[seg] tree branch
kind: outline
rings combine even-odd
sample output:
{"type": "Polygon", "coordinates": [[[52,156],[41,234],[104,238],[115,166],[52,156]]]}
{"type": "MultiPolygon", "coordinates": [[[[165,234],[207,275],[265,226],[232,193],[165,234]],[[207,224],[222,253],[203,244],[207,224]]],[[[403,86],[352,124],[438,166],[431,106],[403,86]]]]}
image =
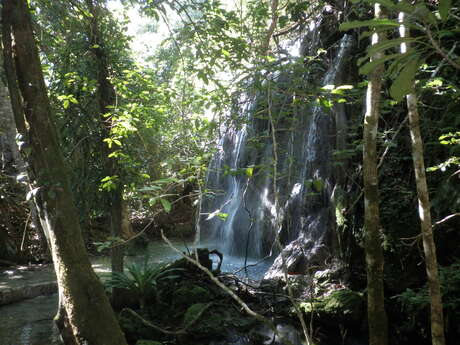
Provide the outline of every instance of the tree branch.
{"type": "Polygon", "coordinates": [[[460,216],[460,213],[455,213],[453,214],[452,214],[433,224],[433,228],[444,223],[445,222],[455,217],[460,216]]]}
{"type": "Polygon", "coordinates": [[[210,302],[203,307],[196,315],[193,319],[186,324],[184,328],[176,331],[170,331],[162,328],[154,324],[150,321],[145,319],[140,315],[131,309],[127,308],[122,309],[120,314],[127,313],[133,316],[141,321],[143,325],[165,334],[172,335],[177,335],[186,334],[188,329],[197,321],[198,321],[205,311],[211,307],[214,303],[210,302]]]}
{"type": "Polygon", "coordinates": [[[460,64],[459,64],[450,58],[449,55],[444,52],[444,51],[436,41],[433,36],[430,29],[428,28],[426,28],[426,32],[429,39],[433,47],[450,65],[460,70],[460,64]]]}

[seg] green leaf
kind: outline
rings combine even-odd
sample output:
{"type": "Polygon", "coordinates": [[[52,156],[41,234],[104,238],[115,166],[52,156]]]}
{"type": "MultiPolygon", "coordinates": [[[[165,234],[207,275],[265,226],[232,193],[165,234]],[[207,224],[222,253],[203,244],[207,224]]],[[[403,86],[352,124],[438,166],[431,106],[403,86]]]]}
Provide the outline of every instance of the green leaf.
{"type": "Polygon", "coordinates": [[[406,1],[403,0],[394,5],[394,9],[397,11],[409,13],[411,13],[415,10],[415,6],[406,1]]]}
{"type": "Polygon", "coordinates": [[[373,20],[357,21],[353,21],[342,23],[339,28],[342,31],[346,31],[352,29],[364,27],[390,27],[388,28],[395,27],[399,27],[400,24],[394,20],[386,19],[371,19],[373,20]]]}
{"type": "Polygon", "coordinates": [[[387,70],[388,75],[392,75],[394,79],[396,75],[397,75],[408,62],[410,60],[416,55],[416,51],[412,49],[407,52],[403,54],[399,54],[401,55],[395,59],[388,67],[387,70]]]}
{"type": "Polygon", "coordinates": [[[434,78],[436,79],[430,80],[426,83],[426,87],[433,88],[441,87],[443,84],[443,80],[439,78],[434,78]]]}
{"type": "Polygon", "coordinates": [[[359,69],[359,73],[362,74],[368,74],[372,72],[376,67],[387,61],[391,60],[400,56],[401,54],[398,53],[396,54],[387,55],[382,58],[377,59],[367,63],[359,69]]]}
{"type": "Polygon", "coordinates": [[[217,215],[220,219],[225,221],[227,218],[228,217],[228,213],[224,213],[220,212],[218,213],[217,214],[217,215]]]}
{"type": "Polygon", "coordinates": [[[367,49],[369,57],[370,56],[375,55],[375,54],[390,48],[396,47],[400,48],[398,47],[403,43],[407,43],[417,41],[417,39],[415,38],[400,38],[396,39],[388,40],[383,41],[371,46],[367,49]]]}
{"type": "MultiPolygon", "coordinates": [[[[371,58],[371,57],[379,52],[383,51],[390,48],[396,47],[403,43],[414,42],[418,40],[419,39],[411,38],[398,38],[400,39],[387,40],[374,45],[369,47],[368,49],[368,53],[366,56],[362,57],[357,60],[357,64],[360,65],[367,60],[371,58]]],[[[399,55],[401,54],[397,54],[395,55],[399,55]]]]}
{"type": "Polygon", "coordinates": [[[438,6],[439,13],[441,17],[442,21],[446,21],[448,17],[450,8],[452,7],[452,0],[439,0],[439,8],[438,6]]]}
{"type": "Polygon", "coordinates": [[[428,24],[436,25],[437,24],[437,20],[435,16],[431,10],[424,4],[422,3],[418,3],[415,8],[415,9],[411,14],[415,16],[417,18],[425,23],[430,23],[428,24]]]}
{"type": "Polygon", "coordinates": [[[162,198],[161,200],[160,198],[160,201],[165,211],[168,213],[170,212],[172,207],[171,203],[167,200],[162,198]]]}
{"type": "Polygon", "coordinates": [[[107,143],[108,147],[111,148],[113,143],[113,140],[110,138],[106,138],[102,140],[104,141],[103,142],[107,143]]]}
{"type": "Polygon", "coordinates": [[[381,33],[385,33],[389,30],[393,30],[393,27],[375,27],[377,28],[373,28],[369,31],[364,31],[359,34],[359,36],[358,40],[360,41],[371,36],[376,33],[380,34],[381,33]]]}
{"type": "Polygon", "coordinates": [[[178,180],[176,178],[172,177],[168,178],[159,179],[152,182],[154,183],[157,184],[165,184],[178,182],[178,180]]]}
{"type": "Polygon", "coordinates": [[[248,177],[252,177],[253,176],[253,172],[254,168],[253,167],[249,167],[245,169],[245,172],[248,177]]]}
{"type": "Polygon", "coordinates": [[[390,94],[392,98],[398,101],[402,100],[404,96],[414,91],[414,77],[418,70],[420,64],[420,60],[416,57],[411,60],[405,65],[400,73],[393,83],[390,89],[390,94]]]}
{"type": "Polygon", "coordinates": [[[226,57],[231,57],[231,56],[230,52],[222,48],[221,51],[222,55],[226,57]]]}

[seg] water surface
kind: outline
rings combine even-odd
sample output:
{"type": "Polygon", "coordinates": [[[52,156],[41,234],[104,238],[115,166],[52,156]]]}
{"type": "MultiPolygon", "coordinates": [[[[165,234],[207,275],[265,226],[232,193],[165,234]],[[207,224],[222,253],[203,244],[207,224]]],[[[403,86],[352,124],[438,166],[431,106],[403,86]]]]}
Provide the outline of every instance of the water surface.
{"type": "MultiPolygon", "coordinates": [[[[0,307],[0,345],[56,345],[61,344],[58,332],[52,320],[56,312],[58,301],[58,294],[46,295],[0,307]]],[[[0,287],[16,287],[55,280],[54,272],[51,266],[33,270],[19,269],[3,271],[0,277],[0,287]]],[[[224,256],[221,271],[235,273],[241,277],[248,277],[254,279],[260,279],[268,268],[271,262],[248,258],[246,261],[247,269],[243,269],[245,262],[245,258],[228,256],[224,256]]],[[[178,259],[181,255],[162,241],[150,242],[146,249],[137,251],[135,256],[127,256],[125,260],[127,264],[134,262],[141,262],[147,257],[149,264],[164,264],[178,259]]],[[[110,273],[110,258],[105,256],[91,258],[93,269],[102,279],[106,279],[110,273]]],[[[174,240],[173,245],[182,252],[189,253],[194,249],[194,244],[174,240]]],[[[214,249],[210,243],[202,243],[198,247],[214,249]]],[[[215,269],[218,261],[217,255],[212,255],[215,269]]]]}
{"type": "Polygon", "coordinates": [[[54,324],[53,320],[58,304],[58,294],[41,296],[12,304],[0,307],[0,345],[58,345],[62,344],[58,331],[54,324]]]}

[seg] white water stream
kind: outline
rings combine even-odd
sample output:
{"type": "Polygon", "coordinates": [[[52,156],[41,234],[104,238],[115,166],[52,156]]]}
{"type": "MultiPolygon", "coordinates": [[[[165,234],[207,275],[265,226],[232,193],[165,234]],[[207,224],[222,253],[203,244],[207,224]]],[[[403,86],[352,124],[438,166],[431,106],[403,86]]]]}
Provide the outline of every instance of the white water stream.
{"type": "MultiPolygon", "coordinates": [[[[342,124],[346,122],[346,116],[340,104],[332,105],[328,108],[306,100],[295,102],[297,89],[292,88],[293,79],[299,81],[298,89],[316,87],[333,87],[342,83],[343,73],[353,42],[350,36],[345,35],[335,44],[333,56],[320,74],[306,69],[300,76],[289,70],[275,73],[271,82],[277,85],[266,90],[252,91],[256,95],[251,97],[248,93],[240,110],[240,120],[246,123],[240,129],[229,127],[221,140],[219,153],[212,160],[207,178],[206,190],[212,191],[203,200],[200,220],[201,238],[212,242],[226,255],[254,258],[279,255],[279,248],[274,245],[277,233],[284,247],[289,271],[302,272],[311,264],[317,265],[330,255],[331,243],[331,232],[335,226],[332,191],[339,182],[338,171],[334,166],[333,150],[338,149],[337,143],[344,132],[342,124]],[[209,217],[223,212],[224,217],[209,217]],[[279,198],[277,207],[275,195],[279,198]],[[274,152],[276,146],[276,163],[274,152]]],[[[313,37],[308,43],[308,47],[314,55],[321,44],[318,30],[310,30],[313,37]]],[[[273,277],[280,274],[281,265],[278,259],[265,277],[273,277]]]]}

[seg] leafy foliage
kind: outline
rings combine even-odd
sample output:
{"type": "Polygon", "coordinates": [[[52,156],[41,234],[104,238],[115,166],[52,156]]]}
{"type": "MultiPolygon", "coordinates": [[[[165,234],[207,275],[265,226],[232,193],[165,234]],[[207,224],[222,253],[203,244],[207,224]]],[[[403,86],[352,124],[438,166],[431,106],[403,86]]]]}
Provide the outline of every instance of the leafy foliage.
{"type": "MultiPolygon", "coordinates": [[[[406,95],[414,91],[412,81],[423,65],[436,54],[440,55],[449,63],[450,67],[460,69],[460,58],[456,63],[454,51],[456,46],[455,38],[456,28],[458,24],[458,16],[454,13],[460,9],[453,7],[451,1],[446,0],[440,1],[437,9],[423,2],[411,3],[405,0],[394,2],[390,0],[379,1],[371,0],[364,0],[365,3],[380,3],[389,14],[389,19],[379,19],[351,21],[341,24],[341,30],[359,29],[367,27],[374,30],[360,34],[362,38],[368,37],[375,31],[384,32],[389,38],[381,43],[370,46],[367,50],[367,55],[357,61],[360,66],[360,73],[369,75],[377,66],[392,61],[388,68],[388,73],[394,81],[389,93],[395,100],[400,101],[406,95]],[[395,29],[403,25],[411,30],[414,37],[408,38],[393,38],[395,29]],[[365,63],[372,55],[383,52],[387,53],[384,57],[365,63]],[[393,53],[394,49],[399,50],[401,45],[410,46],[406,53],[393,53]],[[405,13],[404,20],[390,19],[398,16],[399,11],[405,13]]],[[[354,0],[355,4],[360,0],[354,0]]]]}
{"type": "MultiPolygon", "coordinates": [[[[435,166],[431,167],[426,170],[430,171],[434,171],[439,170],[444,171],[451,166],[460,167],[460,156],[453,155],[443,162],[435,166]]],[[[439,142],[443,145],[455,145],[457,149],[457,153],[460,146],[460,132],[449,133],[444,134],[439,137],[439,142]]],[[[457,171],[453,174],[458,174],[460,171],[457,171]]]]}
{"type": "MultiPolygon", "coordinates": [[[[448,319],[453,317],[458,318],[460,315],[460,262],[457,258],[451,265],[439,268],[444,310],[448,319]]],[[[409,318],[411,322],[416,322],[416,318],[420,318],[420,315],[428,312],[430,301],[430,297],[428,291],[428,286],[426,285],[422,288],[417,290],[409,289],[397,296],[396,296],[400,302],[404,311],[410,316],[409,318]]]]}
{"type": "Polygon", "coordinates": [[[158,286],[162,281],[176,279],[181,276],[177,274],[183,269],[175,268],[167,268],[167,265],[150,266],[148,262],[148,256],[146,256],[141,264],[135,263],[128,265],[126,269],[126,273],[117,272],[113,273],[111,279],[106,283],[109,287],[129,290],[136,295],[139,301],[140,308],[143,309],[147,299],[153,296],[157,301],[158,286]]]}

